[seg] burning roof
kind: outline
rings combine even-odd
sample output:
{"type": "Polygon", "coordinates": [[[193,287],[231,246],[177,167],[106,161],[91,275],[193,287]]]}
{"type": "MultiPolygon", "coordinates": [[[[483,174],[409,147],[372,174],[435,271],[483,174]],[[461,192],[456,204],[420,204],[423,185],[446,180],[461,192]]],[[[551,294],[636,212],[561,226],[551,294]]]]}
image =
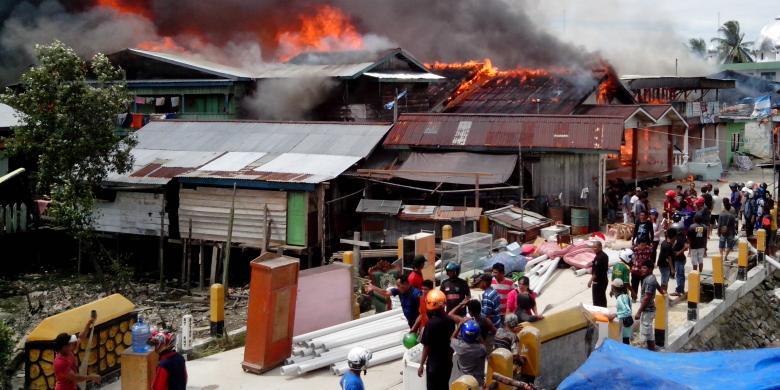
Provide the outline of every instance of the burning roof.
{"type": "Polygon", "coordinates": [[[515,114],[571,114],[578,105],[588,102],[605,104],[617,101],[624,103],[633,103],[631,96],[620,83],[613,71],[606,65],[591,72],[565,68],[542,69],[520,68],[508,70],[500,70],[494,67],[488,58],[482,62],[473,61],[453,64],[440,63],[428,64],[430,70],[457,80],[446,85],[432,87],[431,95],[443,99],[441,111],[449,113],[492,113],[515,114]]]}

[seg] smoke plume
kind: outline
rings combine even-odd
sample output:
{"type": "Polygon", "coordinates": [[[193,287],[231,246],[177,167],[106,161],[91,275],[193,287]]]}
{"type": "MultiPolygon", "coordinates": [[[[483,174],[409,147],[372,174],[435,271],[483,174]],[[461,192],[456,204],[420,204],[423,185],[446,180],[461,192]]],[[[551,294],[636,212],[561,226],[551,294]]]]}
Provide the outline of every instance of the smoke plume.
{"type": "Polygon", "coordinates": [[[258,83],[256,92],[243,102],[244,108],[255,117],[270,120],[306,120],[310,110],[325,101],[331,91],[339,84],[330,78],[300,78],[298,79],[276,79],[264,80],[258,83]]]}

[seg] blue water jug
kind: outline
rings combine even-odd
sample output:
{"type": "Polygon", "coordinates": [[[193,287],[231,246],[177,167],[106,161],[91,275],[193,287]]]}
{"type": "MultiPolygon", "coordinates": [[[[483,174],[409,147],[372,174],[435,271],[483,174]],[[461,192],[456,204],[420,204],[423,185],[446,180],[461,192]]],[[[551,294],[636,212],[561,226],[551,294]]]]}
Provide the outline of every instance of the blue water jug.
{"type": "Polygon", "coordinates": [[[148,340],[151,335],[150,326],[143,322],[142,316],[138,316],[138,321],[133,325],[131,329],[132,335],[132,351],[141,353],[148,351],[149,347],[147,343],[148,340]]]}

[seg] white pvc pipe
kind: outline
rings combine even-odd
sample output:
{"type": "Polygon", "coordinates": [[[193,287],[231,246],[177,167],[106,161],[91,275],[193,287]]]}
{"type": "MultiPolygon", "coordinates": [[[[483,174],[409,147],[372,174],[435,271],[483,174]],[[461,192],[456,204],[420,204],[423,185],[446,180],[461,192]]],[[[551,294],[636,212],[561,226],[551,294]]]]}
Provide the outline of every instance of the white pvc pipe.
{"type": "Polygon", "coordinates": [[[406,331],[401,331],[370,339],[361,340],[357,342],[335,348],[330,350],[324,351],[317,355],[320,356],[332,353],[341,353],[345,355],[353,348],[357,346],[361,346],[364,348],[371,350],[379,350],[391,347],[400,344],[406,331]]]}
{"type": "Polygon", "coordinates": [[[402,314],[401,309],[399,308],[355,320],[342,323],[318,330],[293,337],[293,344],[299,344],[305,341],[342,330],[352,328],[356,326],[368,323],[389,317],[395,314],[402,314]]]}
{"type": "Polygon", "coordinates": [[[322,346],[328,349],[332,349],[340,346],[345,345],[362,340],[390,333],[404,330],[408,330],[408,324],[404,321],[385,328],[378,328],[364,334],[359,334],[330,342],[323,343],[322,346]]]}
{"type": "Polygon", "coordinates": [[[538,294],[536,295],[541,295],[541,293],[546,283],[549,279],[552,274],[557,267],[562,258],[559,257],[555,260],[554,260],[552,265],[548,268],[546,273],[543,276],[539,283],[538,287],[534,291],[538,294]]]}
{"type": "Polygon", "coordinates": [[[537,257],[527,262],[525,269],[528,270],[530,266],[531,267],[532,267],[538,263],[548,259],[548,257],[547,255],[544,255],[537,257]]]}
{"type": "MultiPolygon", "coordinates": [[[[372,359],[368,362],[367,367],[372,367],[391,361],[396,360],[402,357],[405,351],[404,346],[399,346],[380,351],[372,355],[372,359]]],[[[349,370],[348,365],[345,361],[340,363],[335,363],[331,368],[331,372],[335,375],[343,375],[349,370]]]]}
{"type": "Polygon", "coordinates": [[[777,269],[780,269],[780,262],[777,261],[771,257],[765,255],[764,258],[765,260],[777,269]]]}
{"type": "Polygon", "coordinates": [[[401,316],[384,319],[370,324],[370,326],[361,326],[337,332],[307,341],[304,343],[311,348],[320,347],[326,343],[360,334],[369,333],[378,328],[383,328],[400,323],[406,324],[406,320],[401,316]]]}
{"type": "Polygon", "coordinates": [[[293,375],[297,373],[298,369],[298,364],[289,364],[291,365],[286,365],[281,367],[280,372],[283,375],[293,375]]]}

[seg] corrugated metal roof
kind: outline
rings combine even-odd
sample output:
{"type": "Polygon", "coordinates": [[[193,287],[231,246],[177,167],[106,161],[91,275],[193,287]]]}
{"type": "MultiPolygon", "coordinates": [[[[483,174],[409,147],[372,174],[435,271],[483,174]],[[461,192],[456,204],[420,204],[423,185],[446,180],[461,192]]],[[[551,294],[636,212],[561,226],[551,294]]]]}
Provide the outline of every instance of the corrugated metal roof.
{"type": "Polygon", "coordinates": [[[397,215],[402,206],[402,201],[398,200],[364,199],[366,198],[360,200],[356,210],[357,213],[369,213],[378,214],[397,215]]]}
{"type": "Polygon", "coordinates": [[[384,146],[400,148],[423,147],[442,149],[484,150],[517,150],[518,146],[528,149],[572,149],[614,151],[619,150],[624,126],[624,118],[604,116],[532,115],[403,114],[393,127],[384,142],[384,146]]]}
{"type": "Polygon", "coordinates": [[[23,124],[21,118],[22,114],[18,111],[11,107],[5,104],[0,103],[0,128],[3,128],[19,126],[23,124]]]}
{"type": "Polygon", "coordinates": [[[507,206],[502,208],[488,211],[484,213],[490,220],[511,228],[521,230],[552,224],[552,220],[539,214],[512,206],[507,206]]]}
{"type": "Polygon", "coordinates": [[[446,221],[461,220],[464,218],[469,221],[478,220],[482,212],[482,208],[457,206],[441,206],[419,205],[404,205],[398,219],[412,221],[446,221]]]}
{"type": "Polygon", "coordinates": [[[514,171],[517,165],[517,158],[516,154],[506,155],[495,155],[480,153],[459,152],[441,153],[414,153],[410,154],[400,167],[398,173],[391,173],[393,176],[410,180],[429,182],[462,184],[475,185],[477,175],[468,175],[472,173],[484,173],[488,175],[479,175],[479,184],[484,185],[498,184],[506,182],[514,171]],[[453,174],[444,173],[433,175],[427,172],[452,172],[453,174]]]}
{"type": "Polygon", "coordinates": [[[213,122],[153,121],[135,133],[138,143],[132,152],[135,160],[132,172],[122,175],[113,174],[108,177],[109,182],[126,183],[164,184],[176,177],[226,179],[306,183],[317,183],[334,178],[369,154],[381,140],[390,128],[389,124],[364,124],[297,122],[213,122]]]}
{"type": "Polygon", "coordinates": [[[648,120],[658,122],[668,115],[672,116],[670,119],[675,122],[681,122],[685,123],[686,121],[674,108],[671,104],[623,104],[619,105],[582,105],[577,108],[575,112],[576,115],[620,116],[628,120],[635,115],[640,114],[644,116],[644,121],[648,120]]]}
{"type": "Polygon", "coordinates": [[[367,72],[363,75],[380,79],[405,80],[423,80],[427,81],[434,80],[442,80],[446,78],[432,73],[389,73],[371,72],[367,72]]]}

